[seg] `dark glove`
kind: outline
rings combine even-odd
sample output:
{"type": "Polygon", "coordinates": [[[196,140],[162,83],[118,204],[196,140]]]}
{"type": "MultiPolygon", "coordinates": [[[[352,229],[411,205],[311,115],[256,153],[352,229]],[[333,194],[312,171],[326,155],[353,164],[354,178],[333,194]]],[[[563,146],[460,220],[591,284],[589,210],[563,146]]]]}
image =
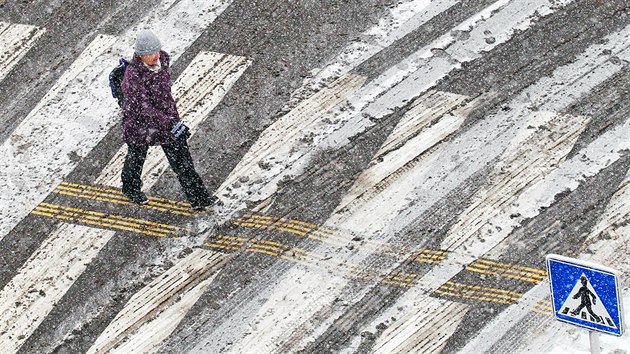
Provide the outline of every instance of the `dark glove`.
{"type": "Polygon", "coordinates": [[[179,122],[175,122],[171,130],[171,133],[176,140],[186,140],[191,136],[190,131],[188,127],[181,121],[177,121],[179,122]]]}

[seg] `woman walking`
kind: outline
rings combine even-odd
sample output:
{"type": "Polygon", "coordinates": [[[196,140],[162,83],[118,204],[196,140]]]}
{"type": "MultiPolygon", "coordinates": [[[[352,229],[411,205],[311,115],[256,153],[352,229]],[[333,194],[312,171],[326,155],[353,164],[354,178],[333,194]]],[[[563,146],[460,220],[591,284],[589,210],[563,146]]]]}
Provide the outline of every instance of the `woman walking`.
{"type": "Polygon", "coordinates": [[[216,197],[210,196],[199,175],[195,170],[186,140],[190,134],[185,126],[181,122],[171,90],[172,85],[169,72],[170,56],[162,50],[160,40],[149,30],[140,30],[137,35],[133,60],[127,65],[122,83],[123,101],[123,140],[129,146],[122,173],[123,193],[133,202],[142,205],[148,203],[148,199],[141,190],[141,175],[149,146],[161,145],[171,167],[174,171],[193,210],[201,210],[216,203],[216,197]]]}

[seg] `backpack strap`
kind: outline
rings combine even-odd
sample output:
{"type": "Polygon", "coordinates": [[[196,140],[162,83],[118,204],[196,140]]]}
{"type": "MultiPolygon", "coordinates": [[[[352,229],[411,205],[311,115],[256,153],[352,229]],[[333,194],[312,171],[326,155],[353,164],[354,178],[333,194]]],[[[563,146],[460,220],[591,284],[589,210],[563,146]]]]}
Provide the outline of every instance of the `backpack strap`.
{"type": "Polygon", "coordinates": [[[122,88],[121,88],[126,68],[129,63],[126,59],[120,57],[118,66],[117,66],[110,72],[109,77],[109,82],[110,88],[112,92],[112,96],[118,100],[118,103],[122,108],[123,96],[122,88]]]}

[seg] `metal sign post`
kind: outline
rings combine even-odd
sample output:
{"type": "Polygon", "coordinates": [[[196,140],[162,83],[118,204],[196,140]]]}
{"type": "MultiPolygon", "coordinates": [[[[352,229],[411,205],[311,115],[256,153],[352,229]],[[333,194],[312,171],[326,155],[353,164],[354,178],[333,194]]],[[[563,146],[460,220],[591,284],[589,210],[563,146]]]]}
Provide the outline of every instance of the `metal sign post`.
{"type": "Polygon", "coordinates": [[[601,348],[599,340],[599,335],[597,332],[593,331],[589,331],[589,336],[590,344],[591,354],[601,354],[601,348]]]}
{"type": "Polygon", "coordinates": [[[550,254],[546,258],[554,315],[557,320],[590,330],[589,336],[592,354],[599,354],[600,350],[598,332],[619,336],[623,335],[622,307],[620,289],[618,285],[618,272],[610,268],[598,264],[562,256],[550,254]]]}

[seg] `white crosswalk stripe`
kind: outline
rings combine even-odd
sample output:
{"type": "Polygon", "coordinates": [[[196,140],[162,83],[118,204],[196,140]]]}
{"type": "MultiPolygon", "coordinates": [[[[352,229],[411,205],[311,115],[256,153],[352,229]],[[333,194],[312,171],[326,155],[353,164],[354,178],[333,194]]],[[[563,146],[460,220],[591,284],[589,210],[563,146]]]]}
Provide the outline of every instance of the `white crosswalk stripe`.
{"type": "Polygon", "coordinates": [[[39,28],[34,26],[19,24],[13,24],[0,21],[0,80],[1,82],[4,78],[35,44],[40,37],[45,33],[45,29],[39,28]]]}
{"type": "Polygon", "coordinates": [[[408,353],[412,352],[437,354],[441,353],[447,341],[457,328],[461,321],[471,309],[469,305],[461,304],[443,300],[427,297],[421,300],[419,304],[409,309],[406,315],[398,320],[383,333],[374,347],[374,353],[380,354],[395,353],[408,353]]]}
{"type": "Polygon", "coordinates": [[[597,57],[597,54],[606,49],[623,56],[627,51],[627,39],[629,27],[621,31],[608,37],[606,45],[593,45],[572,64],[558,68],[552,77],[545,77],[525,90],[505,105],[512,108],[509,112],[500,112],[488,117],[452,142],[444,151],[436,152],[422,167],[425,172],[416,175],[417,185],[416,189],[406,191],[410,198],[418,198],[425,207],[409,209],[392,222],[393,232],[399,229],[397,225],[406,226],[458,185],[501,154],[507,147],[517,133],[527,128],[529,118],[536,111],[560,112],[596,86],[619,71],[621,67],[611,64],[606,57],[597,57]],[[462,158],[468,161],[464,169],[455,167],[462,158]],[[435,176],[445,176],[437,180],[435,176]]]}
{"type": "MultiPolygon", "coordinates": [[[[0,163],[0,178],[8,182],[0,186],[0,204],[15,206],[12,208],[3,208],[0,214],[0,240],[58,185],[61,181],[101,140],[117,120],[115,104],[107,86],[109,72],[120,57],[130,53],[137,25],[119,39],[109,36],[99,35],[82,54],[44,99],[21,123],[9,138],[0,147],[0,153],[4,157],[0,163]]],[[[184,0],[175,2],[167,1],[159,6],[158,16],[149,16],[141,21],[142,25],[157,29],[156,33],[167,46],[174,62],[215,18],[230,4],[230,0],[216,1],[184,0]]]]}
{"type": "MultiPolygon", "coordinates": [[[[603,81],[622,69],[610,63],[604,58],[597,60],[592,60],[592,55],[604,49],[602,45],[593,45],[581,57],[572,64],[558,69],[552,78],[543,80],[531,88],[538,92],[544,86],[554,83],[563,82],[563,87],[556,84],[554,95],[538,98],[528,89],[529,96],[532,102],[538,108],[538,113],[528,112],[529,117],[535,116],[549,108],[559,111],[603,81]]],[[[423,285],[427,288],[434,288],[435,275],[443,279],[455,275],[463,263],[481,255],[498,243],[504,237],[520,223],[509,216],[519,214],[523,217],[532,217],[538,214],[540,206],[545,206],[549,201],[549,196],[557,194],[550,191],[544,194],[546,198],[540,198],[540,192],[536,188],[536,183],[527,189],[527,184],[532,180],[521,186],[520,196],[515,200],[514,206],[522,205],[518,209],[507,205],[496,214],[496,219],[491,218],[471,219],[474,223],[487,226],[495,223],[501,231],[489,231],[491,228],[484,228],[491,234],[483,236],[488,239],[481,244],[477,241],[475,249],[452,253],[450,259],[430,272],[425,279],[434,279],[423,285]],[[518,204],[526,202],[522,198],[528,198],[533,204],[518,204]]],[[[614,47],[613,51],[622,57],[629,55],[630,51],[626,40],[630,27],[608,37],[607,48],[614,47]]],[[[577,182],[559,185],[558,193],[565,188],[575,189],[577,182]]],[[[527,110],[518,108],[512,111],[521,112],[512,114],[526,114],[527,110]]],[[[594,171],[599,171],[606,166],[597,163],[594,171]]],[[[501,207],[488,202],[487,208],[501,207]]],[[[573,173],[578,182],[582,175],[573,173]]],[[[443,246],[453,246],[449,241],[445,241],[443,246]]],[[[521,149],[517,144],[518,140],[512,145],[517,149],[521,149]]],[[[585,121],[575,124],[584,126],[585,121]]],[[[551,166],[555,170],[559,169],[557,165],[551,166]]],[[[542,172],[545,176],[552,171],[542,172]]],[[[566,146],[566,153],[572,147],[566,146]]],[[[456,228],[451,235],[457,235],[456,228]]],[[[614,144],[621,148],[624,144],[614,144]]],[[[542,154],[534,159],[543,158],[542,154]]],[[[540,171],[532,171],[529,173],[537,173],[540,171]]],[[[514,191],[519,190],[514,186],[514,191]]],[[[506,154],[506,158],[512,155],[506,154]]],[[[537,125],[528,123],[526,125],[537,125]]]]}
{"type": "MultiPolygon", "coordinates": [[[[217,193],[222,193],[240,179],[246,177],[251,183],[246,187],[255,188],[253,182],[272,171],[272,181],[265,181],[266,189],[261,188],[257,191],[256,195],[269,196],[275,192],[278,177],[286,167],[283,160],[278,160],[277,156],[290,151],[296,145],[309,145],[302,140],[312,131],[327,126],[323,119],[328,111],[343,103],[346,98],[355,91],[365,82],[365,78],[357,75],[348,75],[334,82],[302,102],[288,113],[280,118],[270,127],[264,131],[256,142],[218,189],[217,193]]],[[[243,197],[248,196],[248,189],[242,188],[232,193],[241,192],[243,197]]],[[[231,205],[231,210],[238,210],[243,205],[231,205]]],[[[238,199],[236,203],[242,203],[238,199]]]]}
{"type": "MultiPolygon", "coordinates": [[[[621,69],[610,65],[605,58],[592,59],[595,53],[599,53],[606,48],[613,48],[613,52],[624,55],[627,48],[626,38],[629,33],[630,27],[609,36],[606,45],[593,45],[573,63],[557,69],[553,76],[541,80],[526,90],[508,105],[513,108],[510,112],[497,114],[502,125],[512,116],[532,117],[534,113],[524,108],[531,104],[542,110],[553,108],[559,111],[617,72],[621,69]],[[527,102],[525,107],[519,108],[519,102],[527,102]],[[542,94],[552,91],[554,95],[542,94]],[[549,90],[553,86],[555,90],[549,90]]],[[[461,271],[463,265],[475,259],[500,242],[503,237],[499,236],[492,242],[477,242],[475,249],[465,251],[459,250],[451,254],[449,258],[434,268],[421,279],[418,285],[403,295],[392,308],[405,304],[432,289],[434,290],[461,271]]],[[[491,142],[495,144],[500,143],[499,139],[493,137],[495,133],[504,134],[485,124],[478,125],[485,133],[471,129],[468,133],[472,138],[467,140],[465,135],[451,143],[452,147],[465,146],[472,151],[484,150],[486,158],[493,159],[487,143],[478,144],[474,141],[491,142]],[[485,137],[490,131],[493,136],[485,137]]],[[[432,204],[424,199],[423,208],[409,209],[398,217],[391,220],[389,225],[396,225],[391,232],[407,225],[432,204]]],[[[450,172],[459,183],[474,172],[475,160],[468,155],[467,171],[454,171],[450,172]]],[[[426,195],[437,189],[429,179],[420,175],[415,178],[419,186],[424,186],[415,193],[426,195]]],[[[448,161],[449,155],[444,151],[436,155],[444,161],[448,161]]],[[[602,137],[602,143],[593,142],[594,146],[611,141],[612,134],[607,137],[602,137]]],[[[532,211],[545,203],[542,199],[533,204],[532,211]]],[[[423,169],[431,170],[438,166],[425,164],[423,169]]],[[[600,164],[596,164],[593,174],[604,167],[600,164]]],[[[507,229],[501,232],[495,230],[494,235],[506,235],[507,229]]],[[[534,198],[540,194],[530,187],[534,198]]],[[[521,210],[522,215],[535,216],[521,210]]],[[[559,188],[566,188],[567,184],[559,184],[559,188]]],[[[489,219],[480,219],[480,223],[488,222],[489,219]]],[[[449,189],[439,191],[440,196],[449,189]]],[[[431,172],[441,174],[439,170],[431,172]]],[[[554,192],[545,195],[553,196],[554,192]]],[[[448,183],[448,179],[440,183],[448,183]]],[[[519,148],[516,143],[513,148],[519,148]]],[[[458,149],[452,149],[456,154],[458,149]]],[[[486,122],[492,120],[487,118],[486,122]]],[[[572,188],[576,187],[575,182],[572,188]]]]}
{"type": "Polygon", "coordinates": [[[116,232],[111,231],[97,230],[77,225],[62,224],[56,231],[31,257],[12,280],[0,291],[0,346],[4,353],[15,353],[45,318],[55,305],[83,272],[92,260],[116,232]],[[80,239],[73,236],[77,234],[81,234],[80,239]]]}
{"type": "Polygon", "coordinates": [[[346,194],[340,203],[335,212],[350,208],[353,204],[364,203],[388,184],[399,180],[399,175],[410,169],[419,157],[433,148],[442,141],[459,129],[466,116],[458,107],[470,99],[464,96],[431,90],[413,102],[410,111],[403,116],[394,130],[375,155],[370,165],[357,179],[354,186],[346,194]]]}
{"type": "Polygon", "coordinates": [[[434,18],[459,3],[461,0],[430,1],[425,0],[398,1],[385,17],[381,18],[376,26],[371,27],[348,45],[336,56],[330,60],[320,69],[313,70],[314,74],[312,78],[306,79],[303,85],[293,93],[288,105],[292,107],[305,98],[311,95],[313,91],[318,91],[323,88],[324,83],[336,80],[352,71],[352,70],[389,46],[434,18]]]}
{"type": "Polygon", "coordinates": [[[157,350],[162,342],[172,331],[187,312],[198,299],[225,262],[225,256],[219,253],[198,249],[172,267],[134,295],[105,330],[87,353],[93,354],[100,353],[113,353],[152,352],[157,350]],[[182,298],[178,301],[172,301],[178,297],[182,298]]]}
{"type": "Polygon", "coordinates": [[[508,234],[522,220],[532,215],[520,213],[523,209],[520,205],[531,205],[519,202],[519,197],[530,192],[530,187],[538,183],[557,168],[570,151],[589,121],[586,117],[563,115],[545,111],[532,113],[529,124],[533,128],[523,131],[521,135],[516,137],[495,166],[485,186],[477,195],[469,207],[460,215],[459,220],[449,231],[440,248],[452,251],[461,248],[467,249],[481,242],[493,245],[508,234]],[[501,229],[500,233],[495,231],[501,229]]]}
{"type": "Polygon", "coordinates": [[[480,58],[486,52],[511,39],[514,34],[531,27],[534,15],[541,13],[550,13],[572,2],[572,0],[566,0],[561,2],[541,0],[534,1],[524,0],[500,0],[489,6],[480,13],[472,17],[447,34],[408,57],[395,68],[391,69],[374,82],[375,87],[382,86],[395,87],[382,95],[377,96],[380,90],[372,88],[366,88],[366,94],[371,98],[364,112],[373,117],[379,118],[389,113],[396,107],[401,106],[434,85],[437,81],[453,70],[460,67],[464,63],[480,58]],[[458,36],[458,32],[465,32],[466,36],[462,39],[458,36]],[[494,40],[488,41],[490,35],[494,40]],[[400,67],[406,68],[400,71],[400,67]],[[376,98],[372,103],[372,97],[376,98]]]}

